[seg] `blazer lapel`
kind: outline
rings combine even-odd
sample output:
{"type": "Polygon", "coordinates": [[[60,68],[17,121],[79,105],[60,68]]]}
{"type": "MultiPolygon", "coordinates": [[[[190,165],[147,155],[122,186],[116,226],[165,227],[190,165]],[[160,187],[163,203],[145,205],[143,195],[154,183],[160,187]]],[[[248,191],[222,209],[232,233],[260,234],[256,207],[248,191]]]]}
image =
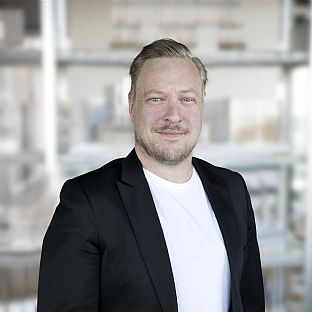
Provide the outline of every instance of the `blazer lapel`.
{"type": "Polygon", "coordinates": [[[178,311],[174,281],[168,252],[161,226],[149,187],[144,175],[141,164],[133,150],[123,162],[122,174],[121,181],[117,183],[118,188],[129,218],[146,266],[158,297],[162,308],[164,312],[178,311]]]}
{"type": "Polygon", "coordinates": [[[200,177],[207,195],[210,201],[222,234],[229,261],[231,276],[231,281],[232,289],[233,291],[233,286],[236,282],[236,272],[242,262],[242,256],[241,252],[243,249],[242,243],[240,237],[237,216],[234,209],[230,192],[226,180],[219,176],[215,175],[207,169],[200,165],[199,161],[194,158],[193,163],[200,177]]]}

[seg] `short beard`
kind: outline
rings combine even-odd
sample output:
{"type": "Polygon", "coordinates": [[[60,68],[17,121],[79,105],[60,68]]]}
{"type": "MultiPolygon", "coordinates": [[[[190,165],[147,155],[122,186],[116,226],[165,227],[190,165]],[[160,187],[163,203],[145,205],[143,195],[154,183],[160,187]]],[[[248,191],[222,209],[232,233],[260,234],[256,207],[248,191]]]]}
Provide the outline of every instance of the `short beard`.
{"type": "Polygon", "coordinates": [[[164,148],[160,147],[153,139],[148,141],[144,139],[135,131],[135,141],[138,145],[142,147],[146,154],[160,163],[166,165],[170,166],[177,165],[184,161],[191,154],[193,149],[194,149],[195,145],[187,144],[180,148],[172,152],[169,148],[164,147],[164,148]]]}

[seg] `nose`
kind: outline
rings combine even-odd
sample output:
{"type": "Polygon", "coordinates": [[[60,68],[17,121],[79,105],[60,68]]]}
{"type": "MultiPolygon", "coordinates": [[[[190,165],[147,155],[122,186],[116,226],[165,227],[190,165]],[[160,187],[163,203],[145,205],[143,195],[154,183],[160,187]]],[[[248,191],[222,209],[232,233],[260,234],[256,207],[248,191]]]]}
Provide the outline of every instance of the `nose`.
{"type": "Polygon", "coordinates": [[[178,101],[173,99],[169,99],[171,100],[168,100],[165,111],[163,117],[163,119],[167,122],[177,123],[181,122],[181,113],[178,101]]]}

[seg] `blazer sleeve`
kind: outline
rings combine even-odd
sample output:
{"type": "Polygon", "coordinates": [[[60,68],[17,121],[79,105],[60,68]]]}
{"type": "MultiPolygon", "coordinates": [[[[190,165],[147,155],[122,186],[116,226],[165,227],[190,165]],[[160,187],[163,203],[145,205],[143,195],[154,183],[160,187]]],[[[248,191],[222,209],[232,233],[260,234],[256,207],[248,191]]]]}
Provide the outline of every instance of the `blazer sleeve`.
{"type": "Polygon", "coordinates": [[[247,207],[246,216],[246,232],[247,243],[244,249],[244,260],[241,277],[240,284],[240,291],[242,303],[244,311],[263,312],[265,311],[265,305],[263,281],[260,257],[258,244],[257,240],[255,219],[249,194],[245,183],[243,179],[244,195],[247,205],[244,205],[247,207]]]}
{"type": "Polygon", "coordinates": [[[60,202],[56,209],[51,222],[48,228],[44,238],[41,256],[38,292],[37,312],[94,311],[98,311],[99,301],[100,268],[101,250],[99,244],[98,228],[92,210],[91,204],[79,183],[76,179],[66,181],[60,193],[60,202]]]}

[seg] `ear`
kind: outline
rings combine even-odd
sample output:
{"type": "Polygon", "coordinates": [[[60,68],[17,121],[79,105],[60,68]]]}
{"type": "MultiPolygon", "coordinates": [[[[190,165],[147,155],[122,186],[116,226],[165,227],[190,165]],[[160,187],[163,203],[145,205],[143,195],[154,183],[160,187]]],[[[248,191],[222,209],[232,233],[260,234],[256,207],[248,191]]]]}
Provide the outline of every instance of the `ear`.
{"type": "Polygon", "coordinates": [[[133,111],[134,97],[133,92],[130,91],[128,94],[128,107],[129,115],[131,119],[132,123],[133,121],[133,111]]]}

